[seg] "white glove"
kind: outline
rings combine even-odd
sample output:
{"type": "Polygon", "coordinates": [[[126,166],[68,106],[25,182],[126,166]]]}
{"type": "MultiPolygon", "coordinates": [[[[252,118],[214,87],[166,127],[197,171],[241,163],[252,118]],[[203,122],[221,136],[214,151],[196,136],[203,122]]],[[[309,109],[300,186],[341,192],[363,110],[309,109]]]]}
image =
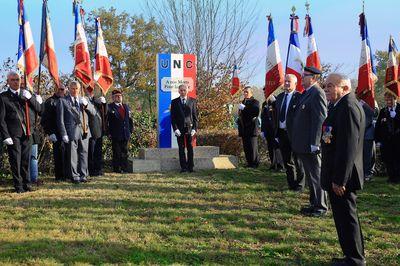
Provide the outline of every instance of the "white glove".
{"type": "Polygon", "coordinates": [[[390,111],[390,117],[393,118],[396,116],[396,111],[390,111]]]}
{"type": "Polygon", "coordinates": [[[86,98],[84,97],[80,97],[79,100],[79,104],[85,106],[89,105],[88,104],[88,102],[86,98]]]}
{"type": "Polygon", "coordinates": [[[381,147],[381,143],[379,142],[376,143],[376,148],[380,148],[381,147]]]}
{"type": "Polygon", "coordinates": [[[68,143],[69,142],[69,138],[68,135],[64,135],[62,138],[62,139],[64,143],[68,143]]]}
{"type": "Polygon", "coordinates": [[[49,137],[50,141],[54,143],[55,142],[57,141],[57,138],[55,134],[51,134],[49,137]]]}
{"type": "Polygon", "coordinates": [[[107,103],[106,102],[106,101],[105,97],[101,96],[102,97],[99,97],[100,102],[103,104],[107,103]]]}
{"type": "Polygon", "coordinates": [[[277,138],[275,138],[275,140],[279,145],[279,139],[277,138]]]}
{"type": "Polygon", "coordinates": [[[313,145],[311,145],[311,152],[314,153],[318,151],[319,151],[319,146],[313,145]]]}
{"type": "Polygon", "coordinates": [[[265,133],[263,132],[261,132],[261,135],[262,139],[265,139],[265,133]]]}
{"type": "Polygon", "coordinates": [[[243,110],[245,107],[245,105],[241,103],[238,108],[240,109],[238,110],[243,110]]]}
{"type": "Polygon", "coordinates": [[[22,96],[27,100],[29,100],[32,96],[32,94],[28,91],[30,90],[23,89],[22,92],[22,96]]]}
{"type": "Polygon", "coordinates": [[[41,96],[39,95],[35,95],[36,101],[40,104],[44,103],[43,102],[43,100],[41,96]]]}
{"type": "Polygon", "coordinates": [[[2,142],[5,144],[9,146],[9,145],[13,145],[14,144],[12,139],[11,138],[7,138],[2,142]]]}
{"type": "Polygon", "coordinates": [[[180,137],[181,135],[181,133],[179,129],[178,129],[174,131],[176,137],[180,137]]]}
{"type": "Polygon", "coordinates": [[[191,131],[191,136],[193,137],[196,133],[196,132],[193,128],[191,131]]]}

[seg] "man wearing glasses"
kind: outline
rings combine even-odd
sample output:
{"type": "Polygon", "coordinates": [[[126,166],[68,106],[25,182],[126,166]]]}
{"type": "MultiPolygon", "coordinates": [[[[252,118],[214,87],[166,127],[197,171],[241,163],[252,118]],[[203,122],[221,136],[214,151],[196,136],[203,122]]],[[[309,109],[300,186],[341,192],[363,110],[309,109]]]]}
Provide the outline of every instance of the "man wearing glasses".
{"type": "Polygon", "coordinates": [[[320,148],[322,125],[327,115],[327,100],[324,92],[318,84],[318,76],[322,74],[321,71],[313,67],[305,67],[302,78],[302,84],[305,89],[301,99],[297,104],[293,119],[293,123],[291,137],[292,149],[300,160],[303,165],[305,174],[308,182],[310,193],[309,206],[304,207],[300,210],[303,214],[318,217],[325,215],[327,211],[327,194],[321,187],[320,177],[321,173],[321,163],[320,148]]]}

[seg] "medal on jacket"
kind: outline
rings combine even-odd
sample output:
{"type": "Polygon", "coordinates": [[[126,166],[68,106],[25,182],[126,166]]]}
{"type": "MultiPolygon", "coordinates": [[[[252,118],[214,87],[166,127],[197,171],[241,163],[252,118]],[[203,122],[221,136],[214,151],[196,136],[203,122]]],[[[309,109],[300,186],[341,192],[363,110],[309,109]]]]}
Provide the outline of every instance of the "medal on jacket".
{"type": "Polygon", "coordinates": [[[325,144],[330,144],[331,142],[332,136],[333,138],[332,131],[332,126],[323,126],[323,131],[322,140],[323,140],[325,144]]]}

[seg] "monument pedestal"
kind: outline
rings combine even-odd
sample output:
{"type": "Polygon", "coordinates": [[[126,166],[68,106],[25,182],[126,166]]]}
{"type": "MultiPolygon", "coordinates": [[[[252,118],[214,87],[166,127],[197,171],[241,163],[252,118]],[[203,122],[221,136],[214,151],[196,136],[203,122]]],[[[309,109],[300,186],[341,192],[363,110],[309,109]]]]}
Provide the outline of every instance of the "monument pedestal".
{"type": "MultiPolygon", "coordinates": [[[[179,157],[178,148],[148,148],[139,150],[139,157],[129,159],[129,167],[134,173],[143,172],[158,172],[180,170],[179,157]]],[[[194,148],[194,170],[213,169],[232,169],[236,168],[238,164],[238,160],[236,156],[228,155],[219,155],[219,147],[211,146],[198,146],[194,148]]]]}

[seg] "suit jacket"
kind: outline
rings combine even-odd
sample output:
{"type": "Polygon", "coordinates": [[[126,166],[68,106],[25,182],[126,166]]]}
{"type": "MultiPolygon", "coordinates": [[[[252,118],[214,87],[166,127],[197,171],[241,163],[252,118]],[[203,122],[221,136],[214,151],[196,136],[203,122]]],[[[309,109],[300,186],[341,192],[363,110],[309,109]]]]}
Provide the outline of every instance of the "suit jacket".
{"type": "Polygon", "coordinates": [[[44,109],[42,114],[40,123],[43,128],[45,133],[48,135],[56,134],[58,140],[61,140],[61,136],[59,131],[57,129],[57,104],[60,98],[55,94],[50,97],[44,102],[44,109]]]}
{"type": "Polygon", "coordinates": [[[371,108],[368,104],[363,101],[361,101],[361,104],[363,108],[365,115],[366,121],[365,119],[366,124],[365,127],[365,132],[364,139],[367,140],[373,140],[374,138],[374,133],[375,129],[374,126],[373,121],[375,117],[375,110],[371,108]]]}
{"type": "Polygon", "coordinates": [[[340,186],[345,186],[347,190],[352,191],[362,189],[364,180],[363,165],[363,149],[365,126],[365,115],[361,105],[357,100],[354,94],[350,93],[340,99],[336,106],[332,107],[329,112],[328,116],[324,123],[322,139],[322,155],[321,178],[321,185],[324,190],[331,190],[333,182],[340,186]]]}
{"type": "Polygon", "coordinates": [[[103,124],[103,117],[102,113],[104,109],[104,118],[106,118],[107,114],[107,104],[104,104],[100,102],[98,98],[92,97],[88,99],[90,100],[90,101],[94,107],[95,113],[90,115],[89,116],[89,127],[91,132],[92,138],[97,138],[95,139],[102,137],[105,132],[103,124]]]}
{"type": "Polygon", "coordinates": [[[243,110],[239,110],[238,126],[239,136],[242,137],[254,137],[258,135],[257,122],[258,124],[258,118],[260,110],[259,101],[252,97],[248,99],[244,99],[241,103],[245,105],[245,108],[243,110]]]}
{"type": "Polygon", "coordinates": [[[133,131],[133,123],[130,117],[130,110],[127,104],[123,104],[125,111],[125,117],[123,118],[118,111],[119,107],[114,103],[110,103],[108,106],[107,118],[108,126],[108,133],[112,139],[121,141],[122,140],[129,140],[130,136],[133,131]]]}
{"type": "Polygon", "coordinates": [[[396,141],[400,142],[400,104],[397,103],[395,108],[396,114],[395,118],[391,118],[389,110],[387,107],[382,108],[379,113],[375,128],[375,138],[376,142],[383,142],[381,143],[387,142],[396,141]]]}
{"type": "MultiPolygon", "coordinates": [[[[27,130],[26,126],[27,124],[25,112],[25,101],[22,97],[22,88],[20,91],[20,95],[15,95],[10,89],[0,94],[0,131],[2,139],[10,138],[15,137],[21,137],[27,134],[27,130]]],[[[35,117],[34,112],[41,112],[41,105],[37,102],[35,97],[33,95],[28,101],[29,112],[31,133],[33,133],[35,129],[35,117]]]]}
{"type": "Polygon", "coordinates": [[[185,106],[182,103],[180,97],[171,100],[171,111],[170,109],[171,117],[171,124],[174,131],[178,129],[183,134],[190,133],[192,129],[197,131],[198,125],[197,101],[197,100],[188,96],[185,106]]]}
{"type": "Polygon", "coordinates": [[[73,104],[72,96],[68,95],[68,96],[59,99],[57,105],[57,127],[59,131],[60,136],[68,135],[70,141],[73,140],[77,140],[84,137],[90,137],[91,135],[89,127],[88,119],[88,115],[94,115],[95,111],[93,106],[88,99],[88,106],[84,107],[80,105],[78,110],[73,104]],[[87,129],[87,135],[85,136],[83,130],[83,124],[87,129]],[[83,113],[85,113],[85,121],[83,121],[83,113]]]}
{"type": "Polygon", "coordinates": [[[327,103],[325,93],[318,85],[314,85],[309,90],[304,92],[296,107],[293,119],[293,124],[290,136],[293,151],[296,153],[311,153],[311,145],[320,146],[322,124],[327,116],[327,103]]]}
{"type": "Polygon", "coordinates": [[[264,134],[265,136],[269,138],[269,137],[274,138],[276,130],[276,101],[274,97],[273,100],[264,101],[262,105],[261,114],[260,116],[261,120],[261,130],[264,134]]]}
{"type": "MultiPolygon", "coordinates": [[[[290,137],[292,133],[293,123],[294,114],[298,103],[302,96],[301,92],[295,91],[294,91],[291,99],[289,103],[288,104],[288,108],[286,116],[286,127],[288,135],[290,137]]],[[[279,128],[279,122],[280,111],[281,111],[285,93],[284,91],[277,96],[276,105],[276,127],[275,136],[277,136],[277,132],[279,128]]]]}

